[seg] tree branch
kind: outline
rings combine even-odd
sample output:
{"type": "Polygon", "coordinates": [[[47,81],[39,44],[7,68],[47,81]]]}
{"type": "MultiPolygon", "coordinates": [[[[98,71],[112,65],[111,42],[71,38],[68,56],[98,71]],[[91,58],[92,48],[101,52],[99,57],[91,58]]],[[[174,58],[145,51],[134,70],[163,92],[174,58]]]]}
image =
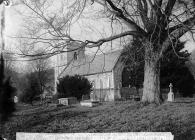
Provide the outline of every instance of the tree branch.
{"type": "Polygon", "coordinates": [[[137,0],[137,2],[138,6],[137,6],[139,10],[140,15],[143,23],[147,31],[149,31],[149,28],[151,27],[148,26],[149,24],[148,25],[149,19],[147,16],[148,10],[148,6],[146,1],[145,0],[137,0]],[[143,1],[143,4],[145,5],[142,5],[142,1],[143,1]]]}
{"type": "Polygon", "coordinates": [[[165,15],[167,18],[167,20],[170,16],[172,12],[174,6],[176,2],[176,0],[168,0],[168,2],[165,9],[165,15]]]}
{"type": "Polygon", "coordinates": [[[122,37],[130,35],[137,36],[143,36],[140,32],[134,31],[128,31],[112,36],[102,39],[100,39],[96,41],[92,41],[86,40],[85,42],[88,48],[98,47],[102,45],[103,43],[111,41],[122,37]],[[90,45],[87,45],[88,44],[90,45]]]}
{"type": "Polygon", "coordinates": [[[195,24],[195,16],[194,16],[190,18],[183,22],[182,22],[179,24],[170,28],[169,29],[169,33],[171,33],[178,29],[183,27],[188,28],[189,28],[189,31],[195,24]]]}
{"type": "Polygon", "coordinates": [[[175,40],[179,39],[179,38],[187,32],[191,30],[190,29],[194,27],[195,21],[195,16],[191,17],[193,18],[190,18],[181,24],[173,27],[169,29],[173,31],[170,32],[169,30],[168,32],[169,32],[171,33],[170,34],[167,38],[162,45],[164,47],[161,49],[160,56],[160,57],[163,56],[164,53],[168,48],[171,44],[172,41],[175,40]]]}
{"type": "Polygon", "coordinates": [[[128,18],[124,15],[122,10],[116,7],[112,1],[110,0],[106,0],[106,1],[114,11],[116,11],[115,15],[119,18],[122,19],[128,23],[131,28],[136,30],[137,31],[138,31],[144,35],[146,35],[146,32],[139,26],[134,22],[128,18]]]}

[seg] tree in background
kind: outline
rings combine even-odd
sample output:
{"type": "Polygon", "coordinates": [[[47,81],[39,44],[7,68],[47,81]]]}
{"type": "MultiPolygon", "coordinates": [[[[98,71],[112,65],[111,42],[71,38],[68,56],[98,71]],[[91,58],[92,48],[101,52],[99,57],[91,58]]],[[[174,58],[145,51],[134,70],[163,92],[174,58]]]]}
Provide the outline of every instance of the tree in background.
{"type": "Polygon", "coordinates": [[[4,67],[4,61],[3,56],[1,53],[1,57],[0,72],[0,118],[1,131],[3,131],[2,128],[4,123],[5,123],[15,110],[14,95],[16,94],[14,94],[16,90],[14,87],[13,88],[10,82],[10,78],[6,78],[5,76],[4,67]]]}
{"type": "Polygon", "coordinates": [[[19,100],[22,102],[27,103],[31,103],[29,104],[33,105],[33,101],[40,97],[40,94],[43,94],[39,91],[41,91],[41,88],[38,80],[35,74],[36,73],[31,73],[26,76],[27,77],[27,81],[28,83],[26,87],[25,87],[23,91],[19,96],[19,100]]]}
{"type": "Polygon", "coordinates": [[[47,84],[52,80],[54,80],[49,78],[52,77],[48,74],[52,74],[48,72],[49,68],[49,60],[46,58],[40,58],[42,57],[38,58],[35,60],[30,63],[32,64],[30,64],[33,69],[34,76],[36,77],[38,83],[40,88],[38,89],[41,91],[38,91],[42,94],[43,93],[45,89],[47,84]]]}
{"type": "MultiPolygon", "coordinates": [[[[5,65],[4,63],[5,69],[5,75],[6,77],[10,77],[10,79],[12,83],[13,86],[17,88],[18,82],[19,77],[18,79],[19,74],[20,73],[16,72],[16,67],[15,69],[16,64],[14,60],[13,53],[11,51],[7,51],[7,50],[3,52],[4,61],[5,65]]],[[[17,90],[18,92],[18,89],[17,90]]]]}
{"type": "Polygon", "coordinates": [[[29,72],[31,73],[23,75],[23,76],[19,78],[20,84],[17,85],[19,86],[22,93],[20,94],[19,99],[22,102],[29,103],[33,105],[33,101],[40,97],[44,92],[45,89],[49,87],[52,88],[51,85],[54,82],[52,82],[54,79],[54,71],[51,70],[49,66],[50,65],[49,62],[50,62],[48,58],[43,57],[40,55],[44,52],[42,51],[44,50],[40,49],[36,51],[40,52],[39,53],[36,58],[32,58],[34,59],[30,61],[28,66],[29,68],[29,72]]]}
{"type": "Polygon", "coordinates": [[[194,85],[195,87],[195,81],[192,74],[186,64],[190,55],[191,54],[186,51],[182,51],[183,48],[184,50],[184,46],[185,42],[175,42],[175,46],[178,46],[175,48],[167,50],[165,57],[161,61],[161,72],[160,70],[161,76],[161,87],[164,88],[168,88],[170,83],[172,83],[174,87],[175,91],[179,91],[182,96],[187,97],[185,96],[192,97],[195,91],[194,85]]]}
{"type": "Polygon", "coordinates": [[[82,99],[82,95],[85,95],[90,94],[91,88],[92,90],[92,85],[88,80],[88,79],[82,76],[78,75],[70,76],[68,75],[66,76],[61,79],[59,79],[59,83],[57,85],[57,93],[58,91],[57,96],[58,98],[69,97],[75,97],[79,100],[82,99]]]}
{"type": "MultiPolygon", "coordinates": [[[[174,42],[174,45],[167,50],[164,57],[161,59],[160,74],[160,81],[161,89],[164,88],[168,88],[170,83],[172,83],[175,91],[179,91],[180,94],[185,97],[187,96],[191,97],[195,91],[194,86],[195,86],[195,82],[192,74],[186,64],[190,55],[187,51],[183,51],[185,42],[174,42]]],[[[139,51],[143,51],[142,43],[137,39],[135,38],[130,45],[131,45],[131,49],[129,50],[129,52],[127,48],[130,48],[130,47],[125,48],[124,47],[124,51],[123,55],[125,56],[127,55],[126,67],[124,70],[123,75],[124,82],[125,82],[123,86],[127,86],[130,85],[135,88],[138,89],[142,86],[144,79],[143,81],[144,75],[144,53],[141,54],[139,51]]]]}
{"type": "Polygon", "coordinates": [[[141,88],[143,87],[144,75],[144,53],[143,46],[140,40],[139,39],[134,37],[131,43],[128,45],[124,47],[122,55],[124,59],[125,63],[126,64],[122,74],[122,82],[123,80],[122,86],[125,87],[129,87],[129,86],[137,88],[136,89],[138,95],[139,91],[139,88],[141,88]],[[131,47],[128,46],[130,45],[131,47]]]}

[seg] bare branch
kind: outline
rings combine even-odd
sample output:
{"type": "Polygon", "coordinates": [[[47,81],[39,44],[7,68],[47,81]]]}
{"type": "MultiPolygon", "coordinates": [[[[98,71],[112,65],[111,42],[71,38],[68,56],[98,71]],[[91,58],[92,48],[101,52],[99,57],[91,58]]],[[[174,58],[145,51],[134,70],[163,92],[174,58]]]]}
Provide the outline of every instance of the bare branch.
{"type": "Polygon", "coordinates": [[[116,39],[121,38],[128,35],[138,36],[142,36],[142,34],[136,31],[127,31],[125,32],[124,32],[120,34],[108,37],[108,38],[101,39],[96,41],[92,41],[86,40],[85,43],[87,44],[91,44],[93,45],[88,45],[86,46],[90,48],[94,47],[101,46],[103,43],[111,41],[116,39]]]}
{"type": "Polygon", "coordinates": [[[165,14],[167,18],[167,20],[170,16],[172,12],[174,6],[176,2],[176,0],[168,0],[168,2],[165,9],[165,14]]]}
{"type": "Polygon", "coordinates": [[[168,37],[164,42],[162,46],[163,46],[162,51],[161,49],[160,56],[162,57],[164,52],[168,49],[168,45],[169,47],[170,45],[173,40],[177,40],[178,39],[187,32],[194,26],[195,20],[195,16],[189,19],[184,22],[183,22],[182,26],[181,24],[175,27],[170,28],[171,31],[169,36],[168,37]],[[183,26],[184,25],[186,26],[183,26]]]}
{"type": "Polygon", "coordinates": [[[131,28],[136,30],[137,31],[138,31],[143,34],[145,35],[146,33],[143,29],[134,22],[125,16],[124,17],[123,11],[115,6],[111,0],[106,0],[106,2],[110,5],[112,9],[116,11],[116,14],[115,14],[117,17],[122,19],[128,23],[131,28]]]}

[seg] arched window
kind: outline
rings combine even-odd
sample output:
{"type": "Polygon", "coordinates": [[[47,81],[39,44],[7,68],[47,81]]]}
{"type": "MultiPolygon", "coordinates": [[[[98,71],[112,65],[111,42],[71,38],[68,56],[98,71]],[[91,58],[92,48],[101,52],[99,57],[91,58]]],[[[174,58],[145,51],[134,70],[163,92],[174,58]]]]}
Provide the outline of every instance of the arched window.
{"type": "Polygon", "coordinates": [[[77,60],[77,52],[74,52],[74,60],[77,60]]]}

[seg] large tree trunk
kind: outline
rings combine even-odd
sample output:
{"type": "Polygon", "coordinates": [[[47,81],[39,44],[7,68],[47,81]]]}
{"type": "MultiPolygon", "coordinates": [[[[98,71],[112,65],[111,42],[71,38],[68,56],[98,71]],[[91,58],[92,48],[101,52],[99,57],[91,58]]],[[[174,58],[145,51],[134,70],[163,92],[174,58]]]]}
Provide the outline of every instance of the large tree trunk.
{"type": "Polygon", "coordinates": [[[161,103],[160,96],[160,65],[159,60],[158,53],[152,51],[151,47],[148,47],[148,45],[145,49],[145,60],[144,77],[143,93],[142,100],[144,102],[160,104],[161,103]]]}

